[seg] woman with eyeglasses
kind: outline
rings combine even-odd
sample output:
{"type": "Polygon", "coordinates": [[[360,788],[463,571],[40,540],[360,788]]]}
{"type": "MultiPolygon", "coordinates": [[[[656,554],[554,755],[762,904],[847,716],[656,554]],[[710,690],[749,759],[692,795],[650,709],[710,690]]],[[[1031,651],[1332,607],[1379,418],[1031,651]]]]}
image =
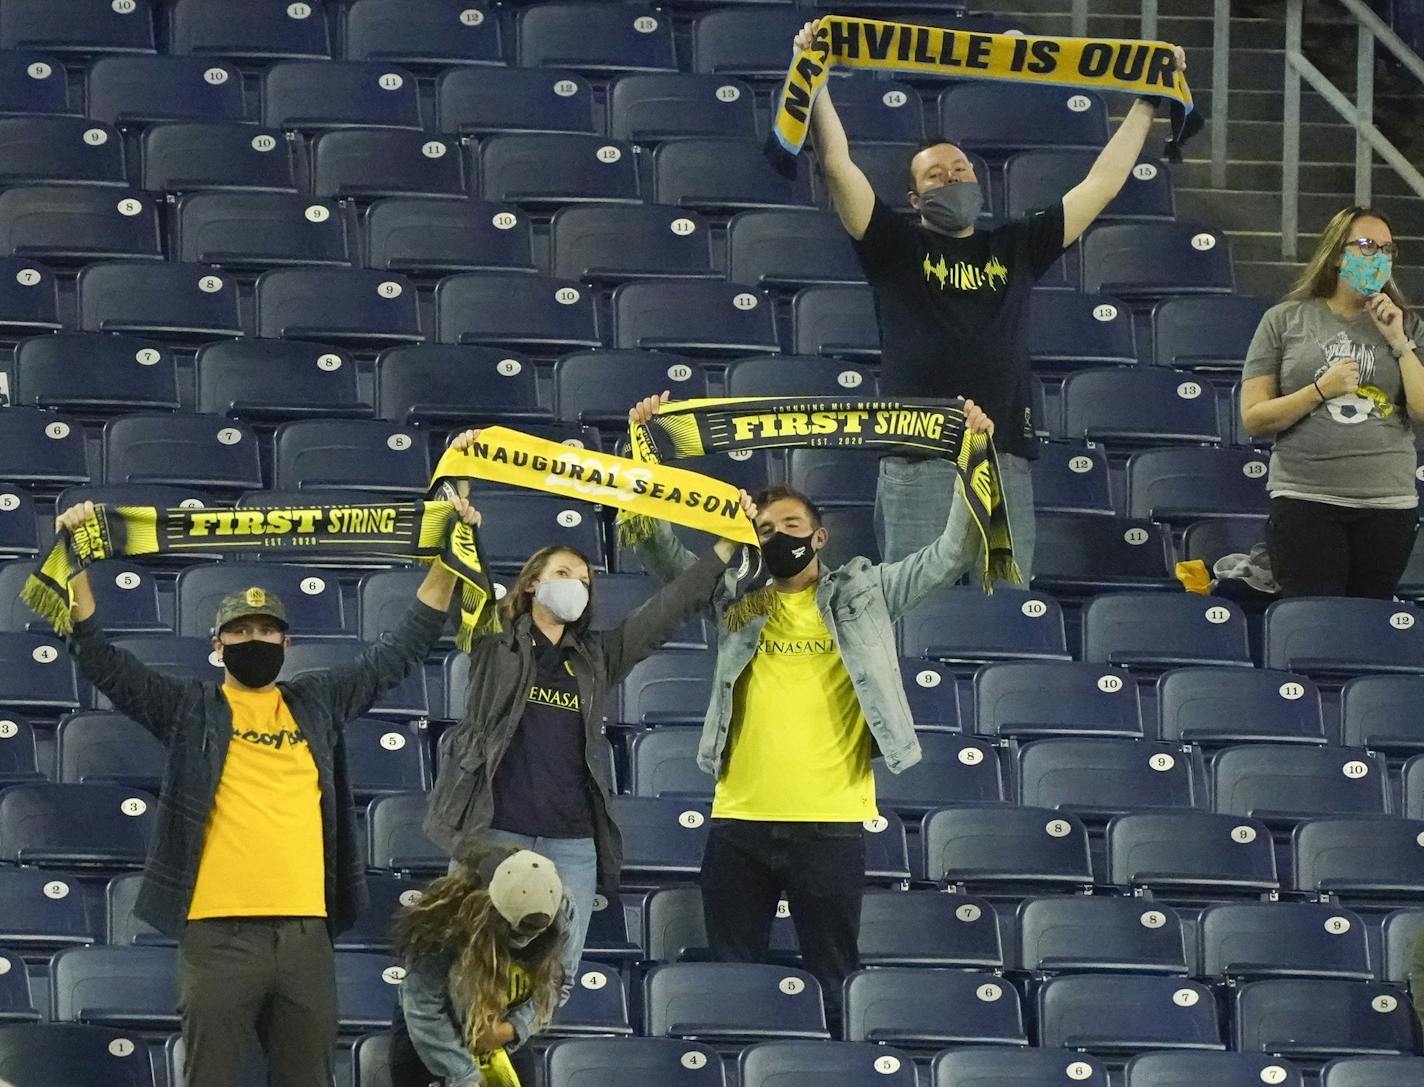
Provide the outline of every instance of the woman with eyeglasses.
{"type": "Polygon", "coordinates": [[[1390,599],[1406,566],[1418,526],[1414,426],[1424,420],[1424,368],[1417,340],[1424,341],[1424,327],[1408,314],[1391,270],[1397,252],[1387,218],[1376,210],[1355,206],[1338,212],[1324,230],[1317,249],[1285,301],[1268,310],[1257,329],[1244,364],[1240,408],[1245,430],[1254,437],[1274,435],[1268,485],[1271,502],[1265,537],[1273,574],[1284,596],[1341,595],[1390,599]]]}

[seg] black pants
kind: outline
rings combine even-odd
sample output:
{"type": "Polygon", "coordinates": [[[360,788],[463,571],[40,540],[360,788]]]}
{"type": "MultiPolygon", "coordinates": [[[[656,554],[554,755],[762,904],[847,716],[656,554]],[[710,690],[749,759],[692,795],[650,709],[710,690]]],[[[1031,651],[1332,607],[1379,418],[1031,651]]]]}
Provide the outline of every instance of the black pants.
{"type": "Polygon", "coordinates": [[[332,943],[324,918],[222,918],[188,922],[180,941],[178,961],[180,1007],[188,1087],[233,1087],[246,1081],[241,1066],[254,1032],[268,1061],[270,1087],[330,1087],[332,1076],[331,1050],[337,1035],[337,1007],[332,943]]]}
{"type": "Polygon", "coordinates": [[[838,1035],[842,984],[846,976],[858,967],[858,938],[865,871],[864,831],[860,823],[795,823],[713,820],[700,874],[705,924],[713,957],[722,962],[763,962],[767,957],[776,907],[784,890],[805,966],[822,985],[831,1030],[838,1035]]]}
{"type": "Polygon", "coordinates": [[[1390,599],[1407,565],[1418,526],[1418,510],[1352,508],[1287,498],[1273,498],[1266,530],[1266,540],[1273,573],[1285,597],[1332,595],[1390,599]]]}

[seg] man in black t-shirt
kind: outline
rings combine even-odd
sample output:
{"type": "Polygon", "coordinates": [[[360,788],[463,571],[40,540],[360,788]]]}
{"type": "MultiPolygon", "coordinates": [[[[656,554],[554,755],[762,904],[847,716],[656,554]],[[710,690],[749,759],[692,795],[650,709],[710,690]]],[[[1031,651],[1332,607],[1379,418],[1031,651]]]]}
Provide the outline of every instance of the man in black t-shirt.
{"type": "MultiPolygon", "coordinates": [[[[910,203],[920,216],[918,223],[899,216],[879,200],[849,153],[848,140],[826,87],[816,99],[810,119],[814,144],[839,217],[852,239],[874,295],[882,343],[882,394],[902,398],[971,398],[999,423],[995,439],[1016,557],[1026,585],[1032,573],[1035,531],[1030,463],[1037,454],[1027,351],[1023,342],[1024,317],[1033,285],[1118,194],[1138,158],[1150,128],[1155,104],[1140,99],[1103,149],[1086,178],[1054,205],[989,231],[975,230],[983,195],[971,161],[957,145],[943,142],[923,147],[909,161],[910,203]]],[[[951,512],[968,516],[956,494],[954,468],[948,461],[888,456],[881,460],[875,515],[877,536],[885,562],[903,559],[940,536],[951,512]]],[[[797,50],[811,46],[820,20],[806,24],[795,40],[797,50]]],[[[1185,68],[1184,53],[1177,49],[1178,67],[1185,68]]]]}

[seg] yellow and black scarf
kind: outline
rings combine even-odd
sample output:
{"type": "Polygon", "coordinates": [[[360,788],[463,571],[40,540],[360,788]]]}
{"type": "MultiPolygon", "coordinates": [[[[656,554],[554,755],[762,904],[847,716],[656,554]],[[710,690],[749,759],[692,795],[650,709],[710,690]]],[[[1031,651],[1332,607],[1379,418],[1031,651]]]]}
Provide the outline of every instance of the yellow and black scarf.
{"type": "Polygon", "coordinates": [[[777,100],[768,140],[768,153],[781,171],[794,174],[795,158],[806,140],[811,106],[829,77],[832,67],[1025,82],[1161,97],[1169,102],[1172,112],[1172,135],[1165,152],[1169,160],[1180,161],[1180,145],[1203,126],[1183,73],[1176,70],[1173,47],[1165,42],[980,33],[833,15],[822,18],[813,46],[795,55],[777,100]]]}

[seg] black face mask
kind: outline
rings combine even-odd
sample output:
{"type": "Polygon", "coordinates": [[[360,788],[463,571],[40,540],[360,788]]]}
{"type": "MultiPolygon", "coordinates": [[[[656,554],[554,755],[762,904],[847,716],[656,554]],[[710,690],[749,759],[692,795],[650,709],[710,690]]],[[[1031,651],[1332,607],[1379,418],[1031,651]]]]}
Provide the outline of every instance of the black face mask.
{"type": "Polygon", "coordinates": [[[274,682],[284,664],[285,648],[282,643],[254,639],[223,646],[223,663],[230,674],[242,685],[249,688],[262,688],[274,682]]]}
{"type": "Polygon", "coordinates": [[[779,531],[760,544],[760,548],[766,568],[775,579],[786,580],[802,572],[816,558],[816,551],[811,542],[813,535],[795,536],[779,531]]]}
{"type": "Polygon", "coordinates": [[[965,181],[945,184],[922,194],[920,198],[920,212],[928,227],[944,234],[954,235],[974,226],[983,206],[982,190],[977,182],[965,181]]]}

